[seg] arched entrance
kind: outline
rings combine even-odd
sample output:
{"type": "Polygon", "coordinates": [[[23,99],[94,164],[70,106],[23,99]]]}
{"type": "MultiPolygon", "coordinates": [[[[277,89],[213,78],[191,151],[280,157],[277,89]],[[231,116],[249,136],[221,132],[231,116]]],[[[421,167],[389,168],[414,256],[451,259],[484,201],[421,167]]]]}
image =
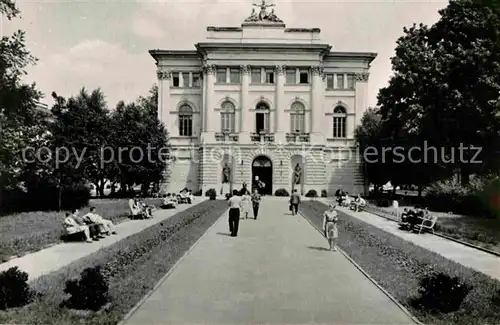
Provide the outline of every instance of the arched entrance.
{"type": "Polygon", "coordinates": [[[256,188],[257,180],[262,181],[266,186],[261,190],[261,194],[265,194],[272,195],[272,172],[273,174],[272,164],[271,160],[265,156],[258,156],[253,160],[252,165],[252,190],[256,188]]]}

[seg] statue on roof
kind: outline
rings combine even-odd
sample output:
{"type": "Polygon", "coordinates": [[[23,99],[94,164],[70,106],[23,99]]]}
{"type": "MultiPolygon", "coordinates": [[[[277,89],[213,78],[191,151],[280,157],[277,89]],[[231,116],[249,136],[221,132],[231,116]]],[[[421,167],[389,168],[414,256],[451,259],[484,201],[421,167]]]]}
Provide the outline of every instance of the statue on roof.
{"type": "Polygon", "coordinates": [[[259,14],[257,14],[255,8],[253,8],[251,15],[246,19],[245,18],[245,22],[275,22],[282,23],[283,21],[277,17],[275,13],[274,12],[274,8],[269,14],[267,11],[268,8],[276,6],[273,4],[266,4],[266,0],[262,0],[262,4],[253,4],[254,7],[258,7],[260,8],[260,10],[259,14]]]}

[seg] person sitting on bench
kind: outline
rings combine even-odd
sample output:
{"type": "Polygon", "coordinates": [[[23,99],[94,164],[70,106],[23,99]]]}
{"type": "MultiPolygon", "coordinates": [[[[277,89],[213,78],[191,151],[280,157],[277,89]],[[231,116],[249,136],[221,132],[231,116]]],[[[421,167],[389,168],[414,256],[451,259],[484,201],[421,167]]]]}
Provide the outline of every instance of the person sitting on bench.
{"type": "Polygon", "coordinates": [[[100,215],[96,214],[96,208],[91,206],[90,211],[90,212],[86,214],[83,218],[86,222],[90,223],[97,224],[104,230],[102,231],[108,235],[113,234],[117,234],[116,230],[115,232],[115,227],[112,221],[102,218],[100,215]]]}
{"type": "Polygon", "coordinates": [[[163,208],[171,209],[177,207],[177,200],[169,193],[167,193],[163,201],[163,208]]]}
{"type": "Polygon", "coordinates": [[[73,209],[72,212],[71,218],[76,221],[77,224],[81,226],[85,226],[84,225],[88,226],[90,234],[90,236],[93,240],[97,241],[101,238],[105,238],[101,234],[101,227],[97,224],[89,222],[86,222],[82,217],[78,216],[79,210],[77,209],[73,209]]]}
{"type": "Polygon", "coordinates": [[[343,206],[345,207],[349,207],[351,204],[353,200],[354,199],[350,196],[349,196],[348,192],[345,192],[346,195],[345,196],[343,202],[343,206]]]}
{"type": "Polygon", "coordinates": [[[139,205],[143,212],[146,218],[153,218],[152,212],[153,208],[152,206],[148,206],[142,199],[140,202],[139,200],[139,205]]]}
{"type": "Polygon", "coordinates": [[[89,227],[86,225],[80,225],[74,220],[69,212],[66,212],[66,213],[63,225],[67,235],[69,236],[74,235],[78,233],[83,233],[85,241],[90,243],[93,242],[91,238],[90,231],[89,227]]]}
{"type": "Polygon", "coordinates": [[[342,205],[343,199],[343,198],[345,195],[345,193],[342,188],[340,188],[336,191],[335,196],[337,197],[337,201],[339,205],[342,205]]]}
{"type": "Polygon", "coordinates": [[[131,216],[134,219],[141,219],[146,218],[146,216],[141,206],[137,200],[135,199],[130,199],[129,201],[129,205],[131,216]]]}
{"type": "Polygon", "coordinates": [[[356,198],[352,203],[351,205],[351,209],[352,209],[356,212],[358,212],[366,206],[366,201],[362,198],[360,194],[358,194],[356,198]]]}

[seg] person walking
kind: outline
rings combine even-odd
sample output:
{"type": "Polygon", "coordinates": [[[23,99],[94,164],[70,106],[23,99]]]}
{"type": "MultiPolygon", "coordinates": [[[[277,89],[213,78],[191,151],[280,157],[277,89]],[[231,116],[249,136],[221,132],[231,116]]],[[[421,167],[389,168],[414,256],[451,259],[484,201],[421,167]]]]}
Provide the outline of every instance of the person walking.
{"type": "Polygon", "coordinates": [[[294,189],[292,194],[290,198],[290,203],[291,207],[292,215],[296,215],[298,212],[298,207],[301,201],[300,195],[298,193],[297,189],[294,189]]]}
{"type": "Polygon", "coordinates": [[[338,218],[337,213],[335,209],[336,208],[336,204],[330,204],[329,209],[324,212],[323,217],[323,232],[329,243],[330,251],[336,251],[336,241],[338,237],[338,226],[337,228],[338,218]]]}
{"type": "Polygon", "coordinates": [[[261,198],[260,194],[259,194],[257,189],[255,189],[253,194],[251,198],[253,210],[254,220],[256,220],[258,216],[259,209],[261,198]]]}
{"type": "Polygon", "coordinates": [[[228,204],[230,208],[229,211],[229,228],[231,235],[231,237],[236,237],[238,232],[240,213],[240,209],[242,204],[241,197],[237,194],[239,194],[237,190],[233,190],[233,196],[229,199],[228,204]]]}
{"type": "Polygon", "coordinates": [[[242,195],[241,200],[242,198],[241,212],[242,218],[247,219],[249,218],[250,213],[251,197],[248,191],[245,191],[242,195]]]}

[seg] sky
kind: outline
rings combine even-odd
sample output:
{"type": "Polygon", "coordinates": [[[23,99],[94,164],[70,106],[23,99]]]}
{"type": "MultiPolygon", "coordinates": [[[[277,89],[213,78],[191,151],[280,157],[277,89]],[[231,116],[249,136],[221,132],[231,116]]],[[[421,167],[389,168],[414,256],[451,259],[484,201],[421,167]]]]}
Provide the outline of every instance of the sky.
{"type": "MultiPolygon", "coordinates": [[[[0,35],[8,36],[18,29],[26,31],[27,45],[33,55],[39,59],[36,66],[29,68],[25,81],[36,82],[37,86],[46,95],[42,102],[52,106],[53,101],[50,95],[53,91],[65,97],[77,94],[82,87],[90,90],[101,88],[107,98],[108,108],[114,108],[119,101],[132,102],[139,96],[145,96],[156,81],[156,69],[154,60],[148,53],[149,49],[194,50],[194,44],[206,39],[206,26],[239,26],[251,13],[253,3],[261,2],[256,0],[156,0],[107,0],[17,0],[22,16],[9,21],[3,17],[0,26],[0,35]]],[[[408,27],[415,23],[434,24],[439,18],[438,11],[447,5],[449,1],[427,0],[367,0],[361,1],[311,0],[272,0],[266,2],[276,4],[275,11],[288,27],[303,28],[320,28],[322,41],[331,44],[334,51],[351,51],[376,52],[378,56],[372,64],[370,71],[368,104],[375,107],[378,90],[386,85],[392,73],[390,59],[394,54],[397,38],[403,35],[403,27],[408,27]]]]}

